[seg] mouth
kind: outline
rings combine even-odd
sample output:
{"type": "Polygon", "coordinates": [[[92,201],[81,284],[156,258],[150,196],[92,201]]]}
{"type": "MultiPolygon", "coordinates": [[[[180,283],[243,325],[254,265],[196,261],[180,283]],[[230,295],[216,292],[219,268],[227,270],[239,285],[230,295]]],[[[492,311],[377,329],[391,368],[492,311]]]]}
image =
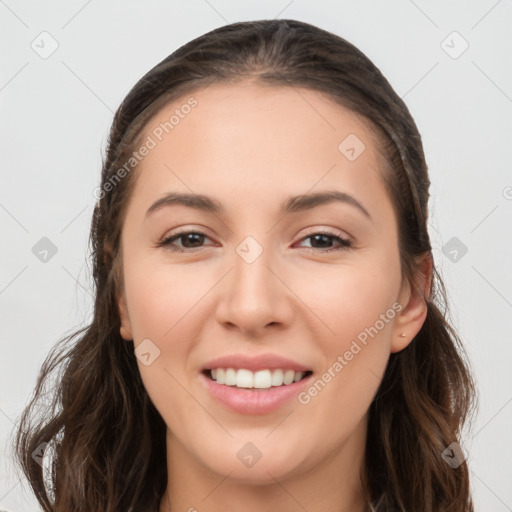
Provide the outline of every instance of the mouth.
{"type": "Polygon", "coordinates": [[[312,375],[313,371],[296,371],[284,368],[280,369],[267,369],[259,370],[254,372],[247,369],[223,368],[204,369],[202,373],[208,378],[218,384],[240,389],[251,390],[262,390],[285,387],[301,381],[312,375]]]}

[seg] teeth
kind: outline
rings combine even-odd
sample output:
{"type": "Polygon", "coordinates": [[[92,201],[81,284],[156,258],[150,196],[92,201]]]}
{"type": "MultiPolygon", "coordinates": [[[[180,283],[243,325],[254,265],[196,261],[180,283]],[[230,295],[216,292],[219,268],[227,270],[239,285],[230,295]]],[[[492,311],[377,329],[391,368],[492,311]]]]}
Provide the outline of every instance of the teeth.
{"type": "Polygon", "coordinates": [[[295,373],[293,370],[289,370],[284,373],[284,384],[287,385],[291,384],[292,383],[294,379],[295,373]]]}
{"type": "Polygon", "coordinates": [[[233,368],[229,368],[225,370],[224,379],[224,384],[229,386],[233,386],[237,384],[237,373],[233,368]]]}
{"type": "Polygon", "coordinates": [[[297,382],[302,379],[305,374],[305,372],[294,372],[293,382],[297,382]]]}
{"type": "Polygon", "coordinates": [[[290,370],[277,369],[272,371],[268,369],[254,372],[246,369],[240,369],[228,368],[226,369],[220,368],[210,370],[210,374],[213,380],[220,384],[242,388],[247,388],[266,389],[283,385],[288,385],[301,380],[304,376],[306,372],[297,372],[290,370]]]}
{"type": "Polygon", "coordinates": [[[272,371],[271,380],[271,385],[274,386],[279,386],[283,384],[284,379],[284,375],[283,370],[279,369],[272,371]]]}

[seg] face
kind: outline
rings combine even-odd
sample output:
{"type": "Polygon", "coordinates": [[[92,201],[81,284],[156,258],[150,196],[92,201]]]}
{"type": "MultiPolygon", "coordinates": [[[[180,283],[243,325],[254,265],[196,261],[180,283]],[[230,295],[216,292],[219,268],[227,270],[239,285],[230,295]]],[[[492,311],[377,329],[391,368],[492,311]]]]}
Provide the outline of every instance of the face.
{"type": "Polygon", "coordinates": [[[271,482],[312,470],[320,465],[362,453],[368,408],[377,391],[391,352],[402,350],[420,329],[426,313],[406,282],[402,283],[398,247],[397,219],[381,177],[382,162],[369,127],[360,117],[313,91],[303,89],[216,85],[190,95],[197,102],[193,108],[182,108],[189,99],[188,95],[159,111],[144,133],[156,143],[136,168],[137,178],[123,222],[121,248],[124,286],[119,298],[122,337],[138,347],[137,363],[146,390],[168,427],[168,454],[185,466],[246,482],[271,482]],[[169,200],[153,204],[170,194],[190,194],[195,201],[169,200]],[[177,109],[182,113],[171,129],[161,129],[177,109]],[[225,385],[211,380],[211,368],[218,379],[229,379],[225,385]]]}

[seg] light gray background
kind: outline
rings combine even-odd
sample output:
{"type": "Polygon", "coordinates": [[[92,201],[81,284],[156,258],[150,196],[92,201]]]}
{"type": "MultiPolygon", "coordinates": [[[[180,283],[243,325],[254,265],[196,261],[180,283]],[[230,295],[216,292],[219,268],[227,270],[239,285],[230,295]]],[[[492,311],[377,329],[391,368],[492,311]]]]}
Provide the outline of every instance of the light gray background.
{"type": "MultiPolygon", "coordinates": [[[[113,113],[127,92],[144,73],[185,42],[216,27],[236,21],[279,17],[300,19],[339,34],[357,46],[373,60],[407,104],[422,134],[432,182],[430,230],[436,261],[448,288],[454,323],[463,338],[476,373],[480,395],[480,409],[475,425],[464,441],[478,511],[495,512],[512,511],[512,444],[509,437],[512,423],[511,331],[512,325],[512,175],[511,171],[512,121],[512,1],[471,1],[305,1],[297,0],[236,2],[227,0],[157,1],[30,1],[0,0],[0,43],[2,62],[0,81],[2,184],[0,188],[1,257],[0,276],[1,337],[0,384],[0,443],[2,447],[11,439],[13,424],[31,394],[42,361],[56,341],[87,321],[92,307],[91,280],[86,262],[88,234],[94,201],[92,191],[99,183],[101,159],[113,113]],[[31,250],[43,236],[55,243],[58,252],[44,264],[31,250]],[[44,60],[30,45],[49,50],[51,41],[37,36],[45,30],[58,42],[58,49],[44,60]],[[467,247],[467,254],[455,253],[442,249],[454,236],[467,247]],[[470,44],[467,50],[455,59],[465,43],[451,32],[456,31],[470,44]]],[[[39,511],[26,483],[18,481],[8,457],[3,454],[0,464],[0,507],[13,512],[39,511]]]]}

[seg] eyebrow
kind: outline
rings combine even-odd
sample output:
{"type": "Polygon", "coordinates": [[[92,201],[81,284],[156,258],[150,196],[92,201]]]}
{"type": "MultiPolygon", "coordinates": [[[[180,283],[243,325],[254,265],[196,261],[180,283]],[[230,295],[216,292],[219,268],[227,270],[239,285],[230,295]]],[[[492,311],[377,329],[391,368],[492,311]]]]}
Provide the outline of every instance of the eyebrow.
{"type": "MultiPolygon", "coordinates": [[[[306,211],[321,205],[325,205],[335,202],[341,202],[353,206],[371,220],[372,218],[368,211],[359,201],[349,194],[335,190],[329,190],[320,192],[312,193],[295,196],[289,196],[282,204],[280,208],[280,213],[284,215],[306,211]]],[[[167,206],[174,205],[180,205],[215,214],[222,214],[225,210],[222,203],[208,196],[199,194],[169,192],[152,204],[146,213],[146,218],[155,212],[167,206]]]]}

